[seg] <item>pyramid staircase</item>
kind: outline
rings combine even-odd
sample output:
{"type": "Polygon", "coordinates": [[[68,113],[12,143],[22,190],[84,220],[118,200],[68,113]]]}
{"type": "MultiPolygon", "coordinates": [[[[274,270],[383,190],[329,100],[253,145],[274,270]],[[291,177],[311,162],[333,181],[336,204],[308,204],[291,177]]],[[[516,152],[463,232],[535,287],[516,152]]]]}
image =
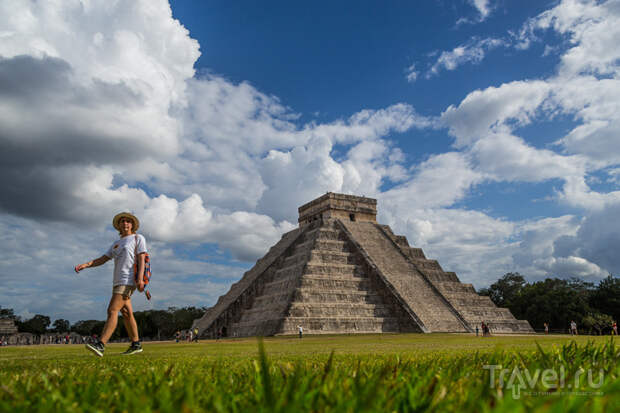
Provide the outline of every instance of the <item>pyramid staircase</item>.
{"type": "Polygon", "coordinates": [[[507,308],[498,308],[488,296],[482,296],[477,294],[472,284],[462,283],[454,272],[445,272],[440,265],[437,260],[427,259],[421,248],[410,247],[406,237],[395,235],[389,226],[381,225],[381,229],[394,243],[399,249],[414,265],[417,270],[433,283],[441,294],[459,313],[466,322],[470,329],[480,326],[483,321],[490,326],[491,332],[506,333],[532,333],[533,329],[526,320],[517,320],[507,308]]]}
{"type": "Polygon", "coordinates": [[[288,249],[288,253],[283,255],[262,278],[262,284],[243,312],[227,328],[230,336],[241,336],[291,334],[296,333],[298,325],[302,325],[305,332],[312,334],[353,332],[360,333],[420,331],[407,317],[387,291],[381,288],[364,269],[359,256],[352,249],[341,230],[332,222],[325,225],[316,224],[304,231],[288,249]]]}

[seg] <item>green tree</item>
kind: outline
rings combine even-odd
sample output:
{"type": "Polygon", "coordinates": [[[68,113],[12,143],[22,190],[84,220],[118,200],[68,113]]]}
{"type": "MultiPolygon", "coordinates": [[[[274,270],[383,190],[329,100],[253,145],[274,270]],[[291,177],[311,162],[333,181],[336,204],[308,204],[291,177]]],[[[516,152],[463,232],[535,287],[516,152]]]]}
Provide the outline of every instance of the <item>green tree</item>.
{"type": "Polygon", "coordinates": [[[607,330],[611,328],[612,321],[612,317],[606,314],[603,314],[599,312],[594,312],[586,315],[582,320],[582,330],[585,329],[589,330],[589,332],[595,331],[599,335],[603,334],[607,330]]]}
{"type": "Polygon", "coordinates": [[[71,331],[75,332],[83,336],[91,336],[94,334],[100,335],[103,329],[105,322],[98,320],[81,320],[72,325],[71,331]]]}
{"type": "Polygon", "coordinates": [[[542,328],[544,322],[549,323],[551,329],[567,329],[571,320],[575,320],[580,325],[582,320],[591,310],[588,303],[591,284],[585,283],[578,280],[566,280],[555,278],[548,278],[543,281],[539,281],[525,286],[518,299],[509,308],[517,318],[526,318],[534,328],[542,328]]]}
{"type": "Polygon", "coordinates": [[[163,338],[170,337],[173,335],[175,326],[173,320],[173,314],[168,311],[161,310],[157,311],[151,311],[151,318],[156,329],[156,336],[159,341],[163,338]]]}
{"type": "Polygon", "coordinates": [[[14,314],[14,310],[10,308],[2,308],[0,305],[0,319],[9,319],[16,320],[18,317],[14,314]]]}
{"type": "Polygon", "coordinates": [[[173,334],[177,330],[189,329],[192,325],[195,320],[202,317],[207,309],[203,307],[201,308],[191,307],[192,306],[178,309],[174,308],[168,308],[173,313],[174,327],[172,330],[173,334]]]}
{"type": "Polygon", "coordinates": [[[610,315],[616,322],[620,321],[620,278],[610,275],[606,279],[601,280],[597,287],[592,292],[590,298],[590,306],[602,313],[610,315]]]}
{"type": "Polygon", "coordinates": [[[597,312],[590,305],[590,298],[594,288],[594,284],[575,278],[567,280],[556,278],[548,278],[542,281],[527,283],[519,273],[508,273],[486,290],[497,306],[508,308],[517,319],[526,319],[536,329],[542,329],[545,322],[549,323],[551,329],[566,330],[571,320],[575,320],[580,325],[586,315],[597,312]]]}
{"type": "Polygon", "coordinates": [[[37,314],[32,318],[23,322],[18,322],[18,327],[19,331],[24,332],[28,332],[34,334],[44,334],[49,326],[51,321],[49,317],[41,314],[37,314]]]}
{"type": "Polygon", "coordinates": [[[69,332],[70,330],[70,323],[68,320],[62,319],[56,319],[52,325],[52,329],[53,331],[58,333],[65,332],[69,332]]]}
{"type": "Polygon", "coordinates": [[[151,310],[139,312],[135,312],[134,315],[141,336],[162,339],[172,338],[177,330],[189,329],[195,319],[202,317],[207,309],[203,308],[189,307],[182,308],[170,307],[166,310],[151,310]]]}
{"type": "Polygon", "coordinates": [[[508,308],[517,319],[525,319],[536,329],[542,329],[545,322],[549,323],[551,330],[567,330],[571,320],[576,321],[580,328],[585,327],[591,331],[604,331],[603,324],[611,321],[607,319],[606,315],[612,317],[616,320],[620,317],[620,280],[611,276],[603,280],[595,287],[593,283],[587,282],[576,278],[568,279],[550,278],[532,283],[527,283],[519,273],[507,273],[488,288],[480,290],[480,294],[489,296],[497,306],[508,308]]]}
{"type": "Polygon", "coordinates": [[[515,273],[508,273],[503,276],[496,282],[487,289],[481,290],[481,295],[488,295],[495,304],[500,307],[510,307],[512,304],[518,297],[526,283],[524,277],[517,272],[515,273]]]}

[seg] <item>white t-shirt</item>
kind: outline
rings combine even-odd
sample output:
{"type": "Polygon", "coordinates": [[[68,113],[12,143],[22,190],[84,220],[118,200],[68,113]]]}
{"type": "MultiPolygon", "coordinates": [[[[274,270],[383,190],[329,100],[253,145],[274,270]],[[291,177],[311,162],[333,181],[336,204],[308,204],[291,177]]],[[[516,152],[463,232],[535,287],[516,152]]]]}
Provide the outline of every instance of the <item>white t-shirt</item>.
{"type": "Polygon", "coordinates": [[[122,285],[135,285],[133,265],[134,266],[136,250],[138,254],[147,252],[146,242],[144,237],[139,234],[133,234],[124,237],[114,242],[105,254],[108,257],[114,259],[114,273],[113,286],[122,285]]]}

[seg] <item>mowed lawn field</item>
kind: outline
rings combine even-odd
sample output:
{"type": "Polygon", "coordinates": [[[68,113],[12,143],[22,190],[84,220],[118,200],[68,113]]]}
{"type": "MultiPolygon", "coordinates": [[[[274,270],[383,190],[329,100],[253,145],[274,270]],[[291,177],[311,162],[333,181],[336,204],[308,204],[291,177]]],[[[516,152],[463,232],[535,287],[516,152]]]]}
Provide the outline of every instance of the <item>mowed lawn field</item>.
{"type": "Polygon", "coordinates": [[[384,334],[370,335],[285,337],[236,339],[193,343],[144,343],[144,353],[130,356],[120,355],[127,345],[113,344],[107,346],[105,357],[97,358],[80,345],[55,345],[0,348],[0,412],[60,411],[102,411],[173,412],[220,411],[224,412],[285,411],[291,412],[434,411],[482,412],[487,411],[611,412],[620,411],[620,347],[610,337],[537,335],[480,337],[452,334],[384,334]]]}

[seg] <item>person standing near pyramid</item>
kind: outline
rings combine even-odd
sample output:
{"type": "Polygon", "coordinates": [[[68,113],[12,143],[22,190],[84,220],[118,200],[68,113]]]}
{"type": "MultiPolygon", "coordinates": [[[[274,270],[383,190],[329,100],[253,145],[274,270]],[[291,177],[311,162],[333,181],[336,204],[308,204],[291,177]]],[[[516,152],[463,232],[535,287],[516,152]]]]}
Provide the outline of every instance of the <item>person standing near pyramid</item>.
{"type": "Polygon", "coordinates": [[[298,327],[299,337],[301,339],[303,335],[303,327],[300,325],[296,326],[298,327]]]}
{"type": "Polygon", "coordinates": [[[139,338],[137,325],[132,310],[131,296],[136,288],[142,293],[145,286],[143,278],[145,265],[145,255],[147,251],[145,237],[135,233],[139,227],[139,220],[132,214],[125,211],[116,215],[113,219],[113,227],[119,231],[120,239],[114,242],[105,254],[100,257],[86,263],[80,264],[74,267],[75,272],[78,273],[85,268],[96,267],[104,264],[111,259],[114,258],[113,286],[112,297],[108,306],[107,319],[100,339],[92,343],[86,344],[87,349],[99,356],[103,357],[105,346],[116,328],[118,320],[118,311],[122,313],[125,327],[132,342],[128,350],[122,354],[129,355],[142,352],[142,348],[139,338]],[[137,286],[134,280],[134,264],[137,264],[138,274],[137,286]]]}

